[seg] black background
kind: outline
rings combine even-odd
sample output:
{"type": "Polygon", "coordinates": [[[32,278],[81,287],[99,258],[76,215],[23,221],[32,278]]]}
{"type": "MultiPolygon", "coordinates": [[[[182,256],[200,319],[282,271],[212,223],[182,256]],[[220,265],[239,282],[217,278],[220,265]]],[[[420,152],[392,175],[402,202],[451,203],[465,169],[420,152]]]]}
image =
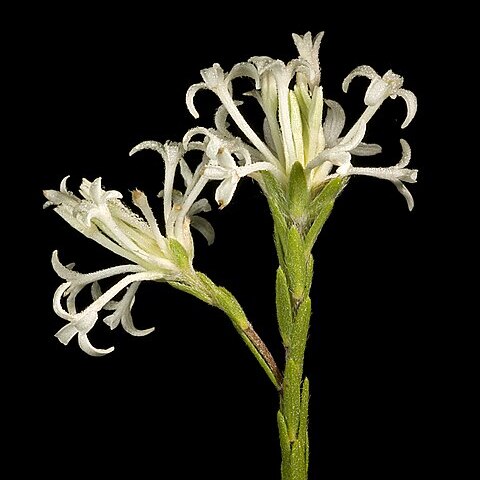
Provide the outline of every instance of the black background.
{"type": "MultiPolygon", "coordinates": [[[[211,126],[216,97],[207,91],[198,96],[199,121],[190,116],[183,101],[188,86],[200,80],[199,70],[218,61],[226,70],[256,54],[289,60],[296,54],[290,34],[326,30],[320,53],[325,96],[341,102],[351,123],[361,111],[367,80],[355,80],[347,96],[341,92],[341,81],[356,65],[368,64],[382,74],[390,68],[405,77],[405,87],[418,95],[419,114],[405,132],[400,129],[406,111],[403,100],[387,101],[369,125],[367,140],[384,145],[384,154],[374,164],[387,166],[399,161],[399,138],[406,137],[413,149],[411,168],[419,168],[419,182],[411,187],[416,203],[412,213],[390,182],[355,177],[344,192],[315,247],[316,275],[312,292],[314,312],[305,369],[311,381],[311,478],[386,478],[431,472],[432,465],[445,469],[450,459],[438,450],[447,419],[438,423],[441,399],[438,386],[447,362],[437,340],[444,333],[435,306],[441,269],[434,246],[434,233],[438,231],[438,160],[434,151],[437,100],[431,75],[442,55],[441,28],[408,12],[376,12],[335,9],[312,12],[299,8],[291,12],[279,7],[261,16],[249,7],[224,6],[220,16],[211,4],[201,8],[184,7],[170,13],[132,7],[105,12],[83,9],[33,14],[26,29],[27,47],[17,58],[26,90],[20,125],[28,146],[18,158],[26,188],[27,211],[35,228],[25,265],[31,273],[19,275],[25,292],[20,301],[21,320],[12,339],[15,368],[6,368],[12,376],[15,427],[9,435],[12,458],[20,452],[26,461],[14,461],[19,472],[31,468],[51,476],[131,473],[136,478],[278,479],[280,460],[275,419],[278,395],[222,313],[166,285],[148,284],[141,286],[133,312],[137,327],[157,327],[153,335],[135,339],[119,329],[111,333],[100,321],[90,336],[97,347],[116,346],[112,355],[94,359],[81,352],[73,340],[66,348],[52,336],[65,323],[52,312],[51,299],[59,280],[50,267],[50,251],[59,248],[61,260],[85,272],[116,264],[116,257],[71,229],[52,211],[42,211],[42,188],[57,188],[61,179],[70,173],[70,189],[75,190],[82,178],[102,177],[105,187],[125,193],[138,186],[152,198],[162,187],[162,160],[152,152],[129,158],[128,151],[141,140],[180,140],[186,130],[196,125],[211,126]],[[14,348],[19,334],[23,342],[14,348]]],[[[237,296],[254,326],[278,359],[282,354],[274,316],[274,276],[276,265],[267,204],[251,180],[244,180],[229,208],[209,214],[218,238],[210,248],[198,238],[195,265],[237,296]]]]}

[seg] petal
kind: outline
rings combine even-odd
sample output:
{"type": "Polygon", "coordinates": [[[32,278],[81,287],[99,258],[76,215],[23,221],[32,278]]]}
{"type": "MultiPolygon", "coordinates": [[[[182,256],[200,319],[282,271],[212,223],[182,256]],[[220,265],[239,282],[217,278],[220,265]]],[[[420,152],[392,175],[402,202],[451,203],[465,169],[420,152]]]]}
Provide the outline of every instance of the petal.
{"type": "Polygon", "coordinates": [[[342,83],[342,90],[346,93],[353,78],[359,76],[363,76],[368,78],[372,80],[376,78],[381,78],[372,67],[365,65],[357,67],[349,73],[342,83]]]}
{"type": "Polygon", "coordinates": [[[193,85],[188,88],[186,95],[186,102],[187,108],[190,113],[194,118],[198,119],[199,117],[198,111],[196,109],[194,105],[194,97],[199,90],[203,89],[207,89],[207,88],[206,84],[202,82],[203,83],[198,83],[193,85]]]}
{"type": "Polygon", "coordinates": [[[163,157],[165,156],[165,148],[160,142],[148,140],[149,141],[144,141],[140,143],[131,149],[129,153],[129,156],[131,156],[139,151],[146,149],[153,150],[157,152],[163,157]]]}
{"type": "Polygon", "coordinates": [[[88,354],[92,356],[103,356],[113,351],[115,347],[111,347],[107,349],[100,349],[93,347],[88,338],[86,334],[78,334],[78,342],[81,349],[88,354]]]}
{"type": "Polygon", "coordinates": [[[190,168],[184,159],[182,158],[180,161],[180,173],[184,180],[185,186],[188,187],[191,183],[193,179],[193,173],[192,173],[190,168]]]}
{"type": "Polygon", "coordinates": [[[409,164],[411,157],[411,149],[407,141],[403,139],[400,139],[400,141],[402,149],[402,156],[400,160],[395,167],[402,168],[409,164]]]}
{"type": "Polygon", "coordinates": [[[226,80],[229,84],[233,79],[241,77],[249,77],[255,81],[255,88],[258,89],[260,88],[260,79],[258,71],[255,66],[251,63],[247,62],[242,62],[235,65],[234,66],[226,77],[226,80]]]}
{"type": "Polygon", "coordinates": [[[138,329],[134,326],[131,312],[127,309],[121,319],[122,326],[126,332],[133,336],[143,336],[147,335],[151,333],[155,330],[155,327],[151,327],[146,329],[138,329]]]}
{"type": "Polygon", "coordinates": [[[79,274],[71,269],[65,266],[59,261],[58,254],[58,250],[54,250],[52,254],[51,262],[54,270],[57,275],[61,278],[65,280],[70,281],[78,277],[79,274]]]}
{"type": "Polygon", "coordinates": [[[211,207],[207,199],[203,198],[202,198],[193,203],[193,204],[188,213],[189,216],[193,216],[201,212],[207,212],[211,211],[211,207]]]}
{"type": "Polygon", "coordinates": [[[401,126],[402,129],[407,127],[414,117],[416,113],[417,109],[417,99],[414,93],[406,89],[401,89],[397,91],[397,95],[401,97],[405,100],[407,107],[407,115],[404,121],[401,126]]]}
{"type": "Polygon", "coordinates": [[[397,189],[404,197],[406,199],[409,210],[411,212],[414,206],[414,201],[413,197],[409,191],[401,181],[397,180],[392,180],[392,182],[396,187],[397,189]]]}
{"type": "Polygon", "coordinates": [[[329,107],[327,112],[323,127],[324,134],[326,145],[330,148],[335,146],[342,131],[344,127],[345,123],[346,116],[344,111],[340,104],[335,101],[325,99],[325,104],[329,107]]]}
{"type": "Polygon", "coordinates": [[[375,144],[371,144],[360,142],[357,147],[351,150],[351,154],[358,156],[372,156],[381,153],[382,149],[381,145],[375,144]]]}
{"type": "Polygon", "coordinates": [[[342,151],[350,151],[357,147],[360,143],[364,136],[366,132],[366,122],[363,120],[359,120],[338,144],[336,148],[342,151]]]}
{"type": "Polygon", "coordinates": [[[215,232],[213,227],[210,222],[202,217],[196,215],[191,217],[191,221],[190,225],[198,231],[204,236],[207,241],[208,245],[210,245],[214,242],[215,236],[215,232]]]}
{"type": "Polygon", "coordinates": [[[215,193],[215,199],[218,204],[220,209],[222,209],[230,203],[240,178],[235,174],[230,175],[221,182],[215,193]]]}
{"type": "Polygon", "coordinates": [[[215,165],[207,165],[205,168],[204,172],[204,176],[209,179],[212,180],[222,180],[230,176],[232,171],[231,169],[227,169],[223,167],[215,165]]]}
{"type": "Polygon", "coordinates": [[[256,162],[254,163],[239,167],[236,169],[236,173],[241,177],[243,177],[255,172],[262,171],[275,171],[276,167],[268,162],[256,162]]]}
{"type": "Polygon", "coordinates": [[[218,63],[214,63],[212,67],[202,69],[200,73],[204,81],[205,86],[209,89],[214,91],[223,86],[226,86],[227,84],[225,77],[225,74],[222,68],[218,63]]]}
{"type": "MultiPolygon", "coordinates": [[[[211,134],[208,129],[207,129],[203,127],[194,127],[186,132],[182,140],[183,148],[187,151],[191,150],[190,146],[191,140],[194,136],[199,134],[204,135],[208,137],[210,137],[211,134]]],[[[205,147],[200,150],[205,150],[205,147]]]]}
{"type": "Polygon", "coordinates": [[[59,330],[56,332],[55,336],[62,344],[67,345],[70,341],[78,332],[78,331],[73,323],[68,323],[68,324],[64,326],[59,330]]]}

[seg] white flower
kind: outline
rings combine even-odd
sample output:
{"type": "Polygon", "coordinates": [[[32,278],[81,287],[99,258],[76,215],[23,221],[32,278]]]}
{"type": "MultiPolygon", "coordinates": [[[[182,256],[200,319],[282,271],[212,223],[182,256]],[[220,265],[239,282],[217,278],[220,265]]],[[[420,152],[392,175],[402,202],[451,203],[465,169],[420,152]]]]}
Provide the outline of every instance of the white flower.
{"type": "MultiPolygon", "coordinates": [[[[227,74],[218,63],[201,71],[203,82],[193,85],[187,92],[186,100],[188,108],[195,118],[199,116],[193,102],[195,94],[201,89],[211,90],[222,102],[215,118],[216,135],[225,140],[235,138],[229,131],[228,118],[232,119],[243,136],[242,142],[251,159],[250,171],[255,178],[254,165],[269,163],[274,168],[269,168],[282,185],[286,185],[293,164],[298,161],[306,170],[308,187],[313,190],[331,178],[341,175],[365,174],[391,180],[385,171],[398,173],[395,166],[384,170],[351,167],[352,156],[371,156],[381,152],[381,146],[363,142],[369,121],[387,98],[403,97],[407,105],[407,114],[401,128],[406,127],[414,117],[417,107],[416,97],[411,91],[403,89],[403,78],[389,70],[382,78],[371,67],[361,66],[353,70],[345,79],[342,86],[345,93],[352,79],[357,76],[365,76],[371,80],[364,99],[366,108],[360,117],[346,133],[342,134],[345,123],[345,114],[340,105],[332,100],[324,100],[320,79],[320,69],[318,55],[323,32],[312,38],[311,32],[302,35],[292,34],[300,56],[287,63],[264,56],[257,56],[236,65],[227,74]],[[246,76],[254,81],[254,90],[247,93],[258,101],[265,115],[262,133],[255,131],[240,111],[242,102],[234,98],[232,81],[239,76],[246,76]]],[[[224,205],[229,202],[243,171],[231,156],[209,155],[208,176],[223,180],[217,192],[224,205]]],[[[213,130],[208,130],[210,139],[214,136],[213,130]]],[[[413,182],[415,175],[409,177],[413,182]]],[[[219,151],[224,152],[223,146],[219,151]]]]}
{"type": "Polygon", "coordinates": [[[215,193],[215,198],[221,209],[228,205],[232,198],[240,179],[245,176],[251,176],[256,172],[264,170],[274,170],[273,165],[267,162],[260,162],[252,163],[251,157],[249,151],[240,139],[229,137],[226,138],[219,135],[213,130],[208,130],[201,127],[189,130],[183,139],[186,145],[194,135],[201,134],[205,136],[205,141],[201,143],[194,143],[192,147],[205,153],[206,161],[204,168],[204,174],[205,178],[213,180],[220,180],[221,182],[215,193]]]}
{"type": "Polygon", "coordinates": [[[197,214],[211,210],[207,200],[198,198],[209,177],[205,177],[202,165],[192,174],[183,157],[185,151],[182,144],[168,142],[163,145],[157,142],[147,141],[132,149],[131,154],[143,149],[152,149],[160,153],[165,163],[165,182],[161,195],[163,199],[163,233],[159,226],[145,194],[137,189],[132,192],[132,201],[143,216],[137,215],[121,201],[122,195],[116,190],[103,190],[100,177],[91,182],[83,179],[78,196],[67,190],[67,176],[61,183],[59,191],[53,190],[43,191],[47,201],[45,206],[54,206],[56,212],[73,227],[86,236],[131,262],[88,274],[82,274],[73,270],[73,265],[65,266],[60,263],[57,252],[53,252],[52,263],[55,271],[64,281],[54,294],[54,312],[69,323],[57,332],[56,336],[65,345],[76,335],[80,346],[88,354],[99,356],[111,352],[114,348],[100,349],[92,346],[87,335],[97,321],[101,310],[114,310],[104,320],[112,329],[121,324],[125,330],[133,335],[146,335],[154,329],[139,330],[134,327],[131,315],[135,294],[141,281],[167,281],[182,282],[188,285],[195,274],[192,264],[194,250],[190,227],[198,228],[210,244],[214,239],[214,231],[210,223],[197,214]],[[76,298],[87,285],[92,285],[93,302],[82,310],[77,309],[76,298]],[[184,193],[174,190],[174,177],[179,164],[186,188],[184,193]],[[103,294],[98,282],[108,278],[123,276],[103,294]],[[123,290],[123,299],[117,299],[123,290]]]}

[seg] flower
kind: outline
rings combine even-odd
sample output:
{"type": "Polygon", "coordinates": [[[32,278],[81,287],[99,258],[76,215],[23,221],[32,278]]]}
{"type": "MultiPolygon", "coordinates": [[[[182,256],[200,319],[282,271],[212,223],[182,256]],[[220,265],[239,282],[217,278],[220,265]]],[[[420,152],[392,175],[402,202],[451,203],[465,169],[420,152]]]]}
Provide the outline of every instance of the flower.
{"type": "Polygon", "coordinates": [[[210,176],[223,181],[216,194],[229,202],[240,178],[246,175],[255,177],[262,187],[261,175],[256,177],[254,167],[258,163],[259,170],[269,170],[286,189],[292,166],[298,161],[305,169],[309,190],[315,192],[330,179],[341,176],[366,175],[392,181],[407,199],[409,208],[413,208],[413,199],[401,181],[416,182],[417,170],[403,169],[400,164],[383,169],[352,166],[352,156],[371,156],[381,152],[380,145],[364,143],[367,124],[386,99],[400,97],[407,103],[407,115],[402,125],[403,129],[412,121],[417,109],[416,97],[411,91],[403,89],[403,78],[390,70],[380,77],[370,66],[358,66],[345,79],[342,86],[346,93],[352,79],[357,76],[364,76],[371,80],[364,97],[366,108],[360,117],[347,132],[342,135],[345,123],[345,114],[341,106],[333,100],[324,99],[318,55],[323,32],[312,38],[311,32],[302,35],[292,34],[299,56],[287,63],[264,56],[251,57],[247,62],[236,64],[230,72],[225,72],[218,63],[201,71],[203,82],[192,85],[187,92],[186,99],[187,107],[196,119],[199,115],[194,105],[194,97],[200,89],[210,90],[219,98],[221,105],[215,117],[216,131],[208,129],[209,139],[217,136],[226,142],[235,140],[238,150],[248,151],[250,161],[247,174],[231,161],[217,155],[215,160],[211,157],[210,176]],[[239,109],[243,103],[233,98],[233,80],[240,76],[249,77],[254,83],[254,90],[246,94],[257,100],[264,114],[263,130],[260,134],[249,124],[239,109]],[[243,138],[236,137],[229,131],[228,118],[232,119],[243,138]]]}
{"type": "Polygon", "coordinates": [[[145,194],[137,189],[132,192],[132,202],[139,210],[142,216],[136,214],[121,201],[123,194],[114,190],[103,190],[100,177],[93,181],[83,180],[80,187],[80,197],[67,190],[67,177],[62,180],[59,190],[47,190],[43,192],[47,200],[45,206],[54,206],[55,211],[76,230],[130,262],[87,274],[80,273],[73,270],[74,264],[64,266],[59,260],[57,250],[52,254],[52,264],[55,271],[64,281],[56,290],[53,303],[54,311],[68,323],[57,332],[56,337],[66,345],[76,336],[81,349],[91,355],[104,355],[112,351],[113,347],[105,349],[96,348],[90,342],[87,335],[97,321],[101,310],[114,311],[103,320],[113,329],[121,324],[126,331],[136,336],[150,333],[153,329],[139,330],[134,327],[131,312],[137,290],[142,281],[156,281],[179,282],[191,287],[195,274],[192,264],[194,253],[190,227],[198,228],[210,244],[214,239],[214,231],[210,223],[197,214],[209,211],[210,207],[207,200],[198,198],[209,178],[205,176],[203,166],[192,174],[183,157],[185,151],[182,144],[168,142],[163,145],[157,142],[143,142],[132,149],[131,154],[143,149],[153,149],[162,155],[165,165],[165,177],[164,188],[160,195],[163,199],[164,231],[161,231],[145,194]],[[82,310],[78,309],[76,300],[79,293],[90,284],[92,290],[92,303],[82,310]],[[173,188],[174,178],[178,164],[187,189],[182,193],[173,188]],[[124,275],[121,279],[102,294],[99,281],[124,275]],[[123,299],[115,299],[124,290],[123,299]]]}

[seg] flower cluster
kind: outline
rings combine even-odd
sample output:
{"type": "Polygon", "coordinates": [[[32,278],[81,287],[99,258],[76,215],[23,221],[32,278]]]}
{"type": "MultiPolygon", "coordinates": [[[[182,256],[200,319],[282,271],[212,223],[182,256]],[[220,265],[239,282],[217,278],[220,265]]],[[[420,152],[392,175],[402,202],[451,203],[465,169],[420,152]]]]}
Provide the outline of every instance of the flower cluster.
{"type": "MultiPolygon", "coordinates": [[[[321,76],[318,55],[323,33],[318,34],[314,39],[309,31],[303,36],[294,34],[293,38],[300,56],[288,63],[263,56],[250,58],[248,62],[238,63],[226,74],[218,63],[201,71],[203,82],[191,86],[186,95],[187,107],[195,118],[199,116],[194,104],[194,97],[199,90],[206,89],[215,93],[222,103],[216,116],[216,135],[226,144],[234,142],[238,148],[248,152],[252,161],[251,172],[256,164],[259,170],[270,170],[285,185],[294,163],[298,162],[306,169],[309,188],[313,190],[331,178],[355,175],[367,175],[391,181],[406,198],[409,209],[413,209],[413,199],[403,182],[412,183],[416,181],[417,171],[405,168],[410,160],[410,148],[405,140],[401,140],[403,155],[399,163],[389,168],[369,168],[352,165],[352,157],[375,155],[382,151],[380,145],[363,143],[367,124],[387,98],[403,97],[407,106],[407,114],[401,128],[406,127],[414,117],[417,107],[416,97],[413,93],[402,88],[404,79],[390,71],[381,76],[368,66],[357,67],[345,79],[342,86],[346,93],[352,79],[357,76],[364,76],[371,80],[364,99],[366,110],[348,131],[344,133],[345,113],[339,103],[324,98],[320,80],[321,76]],[[247,94],[256,98],[264,113],[264,129],[260,135],[251,127],[239,109],[242,103],[233,98],[232,81],[239,76],[252,78],[255,89],[247,94]],[[229,116],[244,136],[243,141],[229,132],[227,122],[229,116]]],[[[235,187],[231,181],[218,195],[224,206],[228,202],[235,187]]],[[[237,165],[224,165],[234,174],[238,172],[237,165]]]]}
{"type": "Polygon", "coordinates": [[[80,197],[67,190],[67,176],[61,183],[59,191],[53,190],[43,191],[48,201],[44,206],[54,206],[56,211],[64,220],[81,233],[130,262],[125,264],[86,274],[73,271],[73,264],[65,266],[59,261],[57,252],[53,252],[52,263],[55,271],[64,281],[55,292],[53,306],[56,314],[68,322],[55,336],[65,345],[77,334],[80,348],[92,355],[102,355],[111,352],[114,348],[100,349],[92,346],[87,335],[96,322],[101,309],[114,311],[103,320],[113,329],[120,324],[132,335],[146,335],[154,329],[138,330],[133,326],[131,312],[136,292],[141,281],[171,281],[189,283],[194,273],[192,263],[194,252],[190,227],[194,227],[202,233],[210,244],[214,239],[214,230],[210,223],[197,214],[211,210],[207,199],[198,198],[208,180],[203,173],[205,165],[201,163],[193,173],[184,160],[185,149],[182,144],[168,142],[164,145],[149,140],[140,144],[132,150],[131,154],[143,149],[153,149],[162,155],[165,165],[165,177],[164,188],[159,194],[163,199],[163,234],[161,231],[145,194],[137,189],[132,192],[132,202],[142,215],[135,213],[121,201],[122,194],[114,190],[105,191],[102,187],[100,177],[91,182],[84,179],[80,187],[80,197]],[[91,284],[93,301],[86,309],[78,311],[76,299],[79,293],[91,284]],[[105,279],[125,275],[113,286],[103,293],[98,282],[105,279]],[[178,166],[185,183],[185,193],[174,189],[174,179],[178,166]],[[122,291],[126,292],[121,300],[114,300],[122,291]]]}
{"type": "Polygon", "coordinates": [[[384,169],[352,165],[353,157],[375,155],[381,151],[380,145],[363,143],[367,124],[386,99],[400,97],[406,101],[407,113],[402,129],[408,125],[416,114],[417,102],[413,93],[402,88],[404,79],[390,71],[381,77],[369,66],[361,66],[353,70],[342,83],[345,93],[353,77],[364,76],[371,80],[364,97],[365,110],[349,130],[344,132],[345,114],[338,102],[324,98],[318,55],[323,32],[313,38],[309,31],[304,35],[292,35],[300,56],[287,63],[264,56],[257,56],[236,65],[227,73],[217,64],[201,71],[203,81],[190,87],[186,95],[187,108],[195,118],[199,116],[194,104],[194,97],[199,90],[206,89],[215,93],[221,102],[214,119],[215,128],[196,127],[186,133],[181,143],[148,141],[140,143],[129,154],[148,149],[158,152],[164,160],[164,187],[159,195],[163,200],[163,221],[159,226],[145,194],[138,190],[132,191],[132,201],[139,214],[127,207],[118,191],[103,189],[100,177],[91,182],[83,179],[78,196],[67,190],[67,177],[62,182],[59,190],[46,190],[47,206],[54,206],[57,213],[76,230],[127,260],[128,263],[87,274],[74,271],[73,264],[64,266],[54,251],[52,261],[55,271],[64,281],[54,294],[54,310],[67,324],[56,333],[57,338],[65,345],[77,335],[80,348],[92,355],[103,355],[113,350],[95,348],[86,336],[97,321],[101,310],[112,311],[103,321],[112,328],[122,325],[132,335],[145,335],[154,329],[137,330],[132,323],[131,310],[139,284],[145,280],[173,282],[195,290],[194,249],[191,228],[197,229],[210,244],[215,239],[212,224],[198,214],[210,211],[208,200],[200,197],[205,186],[211,180],[220,182],[215,192],[215,198],[221,209],[229,204],[241,178],[247,176],[254,178],[265,191],[261,171],[268,171],[286,188],[294,165],[300,164],[305,173],[308,191],[315,192],[330,179],[355,175],[371,176],[391,181],[406,199],[409,209],[413,209],[413,197],[403,183],[416,182],[417,171],[407,168],[412,153],[406,140],[400,140],[403,152],[402,159],[395,165],[384,169]],[[253,81],[253,90],[247,93],[258,102],[264,114],[263,131],[257,134],[240,111],[242,102],[233,98],[233,81],[239,77],[247,77],[253,81]],[[82,311],[77,308],[77,295],[90,284],[92,293],[92,303],[82,311]],[[184,158],[191,151],[200,152],[201,160],[193,170],[184,158]],[[99,281],[118,276],[123,277],[103,293],[99,281]],[[183,193],[174,187],[174,180],[179,171],[185,186],[183,193]],[[229,128],[229,118],[234,122],[242,137],[234,135],[229,128]]]}

